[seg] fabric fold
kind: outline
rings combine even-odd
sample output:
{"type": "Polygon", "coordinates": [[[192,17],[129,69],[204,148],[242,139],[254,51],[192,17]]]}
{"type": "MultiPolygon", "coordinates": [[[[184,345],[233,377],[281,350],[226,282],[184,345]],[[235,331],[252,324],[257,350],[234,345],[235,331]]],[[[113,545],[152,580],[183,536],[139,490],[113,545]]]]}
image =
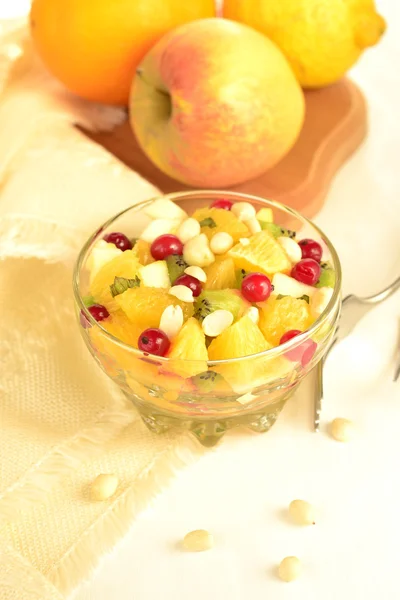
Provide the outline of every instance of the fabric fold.
{"type": "Polygon", "coordinates": [[[61,600],[95,569],[101,557],[120,540],[134,519],[185,465],[191,464],[204,451],[188,434],[170,433],[158,437],[148,431],[126,398],[98,367],[81,340],[72,297],[72,270],[79,250],[90,234],[108,218],[135,203],[159,195],[157,189],[75,128],[76,123],[90,130],[111,129],[127,117],[122,109],[92,104],[71,95],[46,72],[33,52],[25,24],[0,25],[0,465],[0,600],[61,600]],[[90,483],[101,472],[115,472],[121,481],[115,496],[110,502],[93,502],[90,497],[90,483]]]}

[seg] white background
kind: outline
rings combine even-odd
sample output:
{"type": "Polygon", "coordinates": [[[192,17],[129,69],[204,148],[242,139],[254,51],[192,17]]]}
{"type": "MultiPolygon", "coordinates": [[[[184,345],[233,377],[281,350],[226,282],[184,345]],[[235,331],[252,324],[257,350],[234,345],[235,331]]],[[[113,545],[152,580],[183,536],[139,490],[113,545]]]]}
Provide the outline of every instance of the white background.
{"type": "MultiPolygon", "coordinates": [[[[296,399],[288,404],[282,417],[266,436],[240,432],[228,435],[221,446],[182,474],[158,500],[138,520],[112,554],[104,558],[92,580],[82,585],[73,600],[265,600],[313,599],[336,600],[399,600],[398,584],[400,523],[400,488],[398,481],[400,454],[400,383],[391,383],[400,317],[400,294],[373,311],[333,353],[326,366],[324,426],[320,435],[311,433],[311,404],[306,384],[296,399]],[[294,527],[287,520],[287,504],[297,497],[311,501],[320,509],[317,525],[308,528],[294,527]],[[179,549],[179,541],[187,531],[203,527],[215,534],[215,549],[203,554],[186,554],[179,549]],[[325,424],[338,415],[354,419],[357,435],[351,444],[339,444],[326,435],[325,424]],[[276,578],[276,566],[285,555],[298,555],[303,563],[303,577],[293,584],[284,584],[276,578]]],[[[390,26],[382,44],[367,52],[351,74],[369,99],[370,131],[367,141],[336,177],[326,204],[316,220],[337,247],[344,269],[344,293],[371,294],[400,274],[400,11],[398,0],[381,0],[377,5],[390,26]]],[[[0,0],[0,17],[21,14],[29,2],[0,0]]]]}

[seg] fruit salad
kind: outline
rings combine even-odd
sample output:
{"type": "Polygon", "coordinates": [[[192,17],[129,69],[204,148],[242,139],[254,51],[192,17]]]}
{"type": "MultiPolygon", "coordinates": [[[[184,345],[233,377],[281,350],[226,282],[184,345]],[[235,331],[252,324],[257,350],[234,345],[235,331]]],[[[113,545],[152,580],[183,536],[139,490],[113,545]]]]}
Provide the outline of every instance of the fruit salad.
{"type": "Polygon", "coordinates": [[[85,265],[86,279],[85,310],[81,311],[80,322],[108,373],[116,377],[120,375],[131,391],[141,398],[155,400],[149,391],[156,386],[164,390],[164,397],[179,407],[182,397],[194,392],[217,394],[221,401],[225,397],[245,405],[253,398],[253,391],[273,381],[276,389],[288,386],[306,370],[315,358],[320,337],[328,334],[315,327],[313,336],[302,336],[299,345],[291,343],[318,320],[331,302],[334,290],[336,273],[322,240],[308,237],[281,225],[270,207],[255,208],[252,203],[245,201],[234,202],[224,195],[188,214],[180,205],[165,196],[147,204],[142,210],[146,218],[140,231],[133,238],[130,231],[110,231],[92,245],[85,265]],[[281,348],[268,361],[263,353],[274,348],[281,348]],[[126,345],[137,349],[137,353],[126,353],[126,345]],[[101,327],[94,327],[95,320],[101,327]]]}

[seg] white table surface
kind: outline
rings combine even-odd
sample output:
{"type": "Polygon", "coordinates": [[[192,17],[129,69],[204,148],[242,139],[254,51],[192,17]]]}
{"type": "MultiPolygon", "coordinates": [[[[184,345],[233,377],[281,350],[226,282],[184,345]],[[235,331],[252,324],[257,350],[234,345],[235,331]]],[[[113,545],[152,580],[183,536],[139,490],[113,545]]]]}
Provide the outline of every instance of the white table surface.
{"type": "MultiPolygon", "coordinates": [[[[281,418],[268,434],[235,433],[227,435],[222,445],[181,474],[153,506],[143,513],[112,553],[104,557],[95,575],[75,592],[73,600],[262,600],[313,599],[336,600],[399,600],[398,586],[400,521],[400,486],[397,479],[400,459],[400,383],[391,383],[400,315],[400,293],[372,312],[357,328],[353,335],[333,351],[326,368],[323,431],[318,435],[311,432],[311,405],[306,383],[296,399],[288,403],[281,418]],[[287,506],[293,498],[304,498],[316,504],[320,514],[316,526],[305,528],[292,526],[287,519],[287,506]],[[203,554],[182,553],[177,544],[187,531],[204,527],[215,535],[215,548],[203,554]],[[338,444],[325,433],[327,422],[338,415],[348,417],[356,422],[356,438],[349,444],[338,444]],[[284,584],[276,578],[276,565],[286,555],[298,555],[303,563],[303,575],[296,583],[284,584]]],[[[369,50],[351,74],[365,93],[370,107],[370,131],[367,141],[336,177],[326,204],[316,220],[337,247],[344,269],[344,293],[372,294],[400,274],[400,8],[397,0],[382,0],[377,4],[389,23],[389,31],[377,49],[369,50]]],[[[0,16],[14,16],[29,3],[15,0],[6,7],[1,1],[0,16]]]]}

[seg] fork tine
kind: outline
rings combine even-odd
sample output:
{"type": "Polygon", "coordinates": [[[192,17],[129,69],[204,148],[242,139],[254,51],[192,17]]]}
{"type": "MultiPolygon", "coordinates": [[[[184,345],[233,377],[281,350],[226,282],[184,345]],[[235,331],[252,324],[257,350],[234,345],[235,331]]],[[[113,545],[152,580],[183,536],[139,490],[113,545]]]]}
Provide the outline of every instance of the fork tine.
{"type": "Polygon", "coordinates": [[[398,327],[398,345],[397,349],[399,353],[397,365],[395,369],[393,381],[395,382],[399,379],[400,375],[400,320],[399,318],[398,327]]]}
{"type": "Polygon", "coordinates": [[[320,424],[320,419],[322,407],[323,393],[323,362],[321,359],[314,368],[314,424],[313,422],[315,432],[319,432],[320,424]]]}

